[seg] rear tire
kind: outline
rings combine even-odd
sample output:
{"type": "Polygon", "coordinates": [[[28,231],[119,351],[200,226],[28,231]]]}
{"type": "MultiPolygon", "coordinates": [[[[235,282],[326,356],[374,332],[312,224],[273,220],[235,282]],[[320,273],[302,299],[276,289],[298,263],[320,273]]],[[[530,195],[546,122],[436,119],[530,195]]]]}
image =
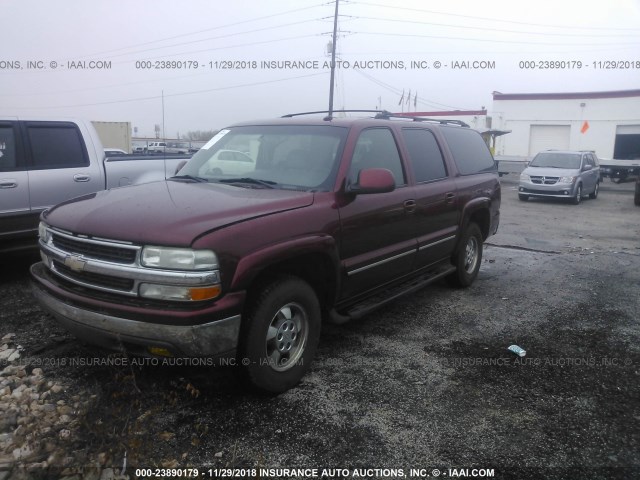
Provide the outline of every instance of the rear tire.
{"type": "Polygon", "coordinates": [[[482,260],[483,246],[483,241],[482,234],[478,225],[474,223],[469,223],[460,240],[457,250],[454,254],[453,261],[456,271],[447,277],[447,281],[453,286],[460,287],[468,287],[473,283],[478,274],[482,260]]]}
{"type": "Polygon", "coordinates": [[[272,393],[282,393],[296,385],[305,374],[314,358],[320,334],[321,318],[319,302],[315,291],[305,282],[297,277],[289,276],[279,276],[263,286],[249,306],[242,325],[238,363],[242,366],[250,385],[259,390],[272,393]]]}
{"type": "Polygon", "coordinates": [[[590,199],[595,199],[598,197],[599,187],[599,182],[597,182],[594,188],[594,190],[589,196],[590,199]]]}

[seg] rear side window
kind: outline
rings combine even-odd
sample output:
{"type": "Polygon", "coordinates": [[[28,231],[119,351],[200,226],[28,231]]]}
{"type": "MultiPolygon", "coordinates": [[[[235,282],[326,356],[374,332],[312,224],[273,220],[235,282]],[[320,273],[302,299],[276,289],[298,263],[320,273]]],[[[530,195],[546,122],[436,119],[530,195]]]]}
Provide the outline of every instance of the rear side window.
{"type": "Polygon", "coordinates": [[[65,123],[57,124],[29,122],[26,127],[31,146],[32,160],[32,169],[71,168],[89,165],[89,159],[78,127],[71,123],[65,123]]]}
{"type": "Polygon", "coordinates": [[[11,171],[18,170],[17,149],[15,134],[14,129],[12,125],[0,124],[0,172],[5,171],[11,171]]]}
{"type": "Polygon", "coordinates": [[[447,173],[442,154],[433,133],[427,129],[403,129],[403,134],[410,158],[416,181],[418,183],[431,181],[447,177],[447,173]]]}
{"type": "Polygon", "coordinates": [[[458,169],[462,175],[466,175],[487,172],[492,172],[496,171],[496,167],[495,162],[486,144],[480,135],[475,131],[467,128],[453,127],[442,127],[441,130],[445,137],[458,169]]]}

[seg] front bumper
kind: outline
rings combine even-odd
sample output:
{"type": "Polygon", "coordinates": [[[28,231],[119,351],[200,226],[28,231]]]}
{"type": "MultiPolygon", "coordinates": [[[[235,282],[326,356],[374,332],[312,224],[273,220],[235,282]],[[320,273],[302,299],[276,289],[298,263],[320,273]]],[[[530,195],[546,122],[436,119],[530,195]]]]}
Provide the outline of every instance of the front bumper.
{"type": "Polygon", "coordinates": [[[200,357],[225,356],[234,354],[238,344],[241,316],[235,315],[210,322],[192,325],[181,325],[151,322],[124,318],[81,307],[65,301],[49,292],[45,286],[46,280],[39,271],[39,263],[31,266],[33,294],[40,306],[57,320],[59,324],[84,341],[113,351],[126,351],[134,354],[149,356],[153,354],[148,349],[152,347],[166,349],[174,356],[200,357]]]}
{"type": "Polygon", "coordinates": [[[518,193],[522,195],[562,198],[570,198],[575,196],[576,183],[570,184],[563,184],[557,183],[553,185],[536,184],[529,182],[524,182],[520,181],[518,189],[518,193]]]}

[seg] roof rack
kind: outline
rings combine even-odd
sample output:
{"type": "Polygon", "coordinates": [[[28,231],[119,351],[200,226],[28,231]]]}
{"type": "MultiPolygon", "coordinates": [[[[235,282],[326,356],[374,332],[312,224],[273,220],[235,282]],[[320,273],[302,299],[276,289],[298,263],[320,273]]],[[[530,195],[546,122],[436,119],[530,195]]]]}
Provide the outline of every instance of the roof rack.
{"type": "MultiPolygon", "coordinates": [[[[373,113],[377,114],[372,118],[379,119],[385,119],[400,118],[417,122],[434,122],[442,124],[451,124],[458,125],[462,127],[471,127],[466,123],[460,120],[444,119],[437,119],[422,117],[418,117],[407,115],[401,115],[395,114],[386,110],[373,110],[351,109],[344,110],[333,110],[332,113],[373,113]]],[[[329,113],[329,110],[323,110],[321,111],[317,111],[294,113],[284,115],[280,118],[291,118],[297,116],[317,114],[325,113],[329,113]]],[[[327,121],[332,120],[333,116],[328,114],[323,120],[327,121]]]]}
{"type": "Polygon", "coordinates": [[[451,124],[458,125],[462,127],[471,127],[466,123],[460,120],[448,119],[437,119],[424,117],[420,117],[408,115],[404,115],[394,114],[387,111],[384,111],[377,115],[376,114],[376,118],[386,119],[395,118],[409,119],[413,121],[420,122],[434,122],[442,124],[451,124]]]}
{"type": "MultiPolygon", "coordinates": [[[[383,113],[390,113],[385,110],[372,110],[350,109],[344,110],[332,110],[332,113],[374,113],[378,114],[383,113]]],[[[316,114],[325,113],[329,113],[329,110],[324,110],[320,111],[316,111],[306,112],[287,114],[282,116],[281,118],[290,118],[296,116],[316,114]]],[[[323,119],[326,120],[330,120],[333,118],[330,114],[323,119]]]]}

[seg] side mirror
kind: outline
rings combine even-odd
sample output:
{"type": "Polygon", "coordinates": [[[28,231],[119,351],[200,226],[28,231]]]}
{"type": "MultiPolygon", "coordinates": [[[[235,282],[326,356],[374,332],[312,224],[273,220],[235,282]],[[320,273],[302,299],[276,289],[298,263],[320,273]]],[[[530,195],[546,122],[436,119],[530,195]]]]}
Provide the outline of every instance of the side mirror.
{"type": "Polygon", "coordinates": [[[585,171],[587,171],[592,170],[593,166],[589,164],[585,164],[587,165],[584,165],[582,170],[585,171]]]}
{"type": "Polygon", "coordinates": [[[356,185],[351,185],[348,189],[349,193],[362,194],[386,193],[395,190],[395,180],[390,170],[382,168],[368,168],[360,171],[358,175],[358,181],[356,185]]]}
{"type": "Polygon", "coordinates": [[[175,175],[179,174],[178,173],[184,166],[187,162],[187,160],[182,160],[176,167],[174,174],[175,175]]]}

